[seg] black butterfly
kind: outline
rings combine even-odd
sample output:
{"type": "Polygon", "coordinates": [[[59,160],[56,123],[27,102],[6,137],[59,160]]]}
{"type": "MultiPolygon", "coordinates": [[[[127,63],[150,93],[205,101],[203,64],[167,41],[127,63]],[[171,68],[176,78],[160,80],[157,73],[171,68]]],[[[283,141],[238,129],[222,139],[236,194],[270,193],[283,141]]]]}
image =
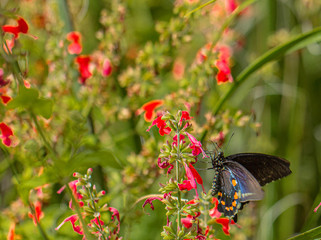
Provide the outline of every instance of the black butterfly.
{"type": "Polygon", "coordinates": [[[212,168],[215,172],[212,188],[212,196],[218,194],[218,211],[222,213],[227,217],[234,220],[236,222],[237,218],[236,214],[247,202],[260,200],[264,197],[264,193],[261,187],[262,186],[275,180],[285,177],[291,173],[290,167],[290,162],[284,159],[274,156],[258,153],[241,153],[232,155],[225,157],[224,156],[223,152],[219,151],[216,157],[212,157],[212,168]]]}

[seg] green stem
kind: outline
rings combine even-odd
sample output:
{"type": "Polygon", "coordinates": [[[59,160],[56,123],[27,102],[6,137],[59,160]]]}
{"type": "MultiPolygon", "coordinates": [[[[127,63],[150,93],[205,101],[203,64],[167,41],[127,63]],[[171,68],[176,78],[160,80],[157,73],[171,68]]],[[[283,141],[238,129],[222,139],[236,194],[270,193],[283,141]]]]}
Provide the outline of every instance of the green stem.
{"type": "MultiPolygon", "coordinates": [[[[177,157],[178,159],[176,161],[176,182],[178,183],[180,182],[179,175],[179,170],[180,164],[179,166],[180,152],[180,133],[178,129],[179,129],[178,122],[177,125],[177,133],[176,131],[177,139],[177,157]]],[[[177,214],[177,235],[175,236],[179,236],[179,233],[182,228],[181,223],[181,210],[182,206],[181,199],[181,193],[182,192],[178,191],[177,198],[178,204],[177,209],[178,207],[177,214]]]]}
{"type": "Polygon", "coordinates": [[[189,12],[183,17],[187,18],[188,17],[195,12],[213,3],[217,1],[215,0],[211,0],[203,4],[189,12]]]}

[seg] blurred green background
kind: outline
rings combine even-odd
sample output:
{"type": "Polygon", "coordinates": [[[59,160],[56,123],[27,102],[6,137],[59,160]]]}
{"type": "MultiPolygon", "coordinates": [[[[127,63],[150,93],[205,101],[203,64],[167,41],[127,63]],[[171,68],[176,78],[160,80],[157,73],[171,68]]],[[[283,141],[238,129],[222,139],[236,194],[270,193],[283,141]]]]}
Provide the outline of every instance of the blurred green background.
{"type": "MultiPolygon", "coordinates": [[[[260,152],[279,156],[288,159],[291,163],[292,175],[264,187],[265,199],[256,204],[248,205],[239,215],[239,224],[246,227],[236,232],[232,239],[257,239],[261,240],[286,239],[294,234],[318,226],[321,222],[320,211],[314,214],[313,210],[321,200],[320,188],[321,164],[321,112],[320,108],[321,84],[321,43],[313,43],[306,48],[296,51],[266,65],[258,70],[243,84],[237,88],[233,95],[220,110],[234,112],[240,110],[251,117],[250,124],[260,123],[260,128],[256,132],[251,125],[239,126],[231,125],[226,140],[234,133],[228,147],[223,147],[226,155],[242,152],[260,152]],[[250,218],[253,214],[258,218],[250,218]]],[[[29,49],[29,75],[38,78],[38,82],[45,82],[48,74],[46,68],[40,73],[35,63],[45,63],[50,52],[44,53],[47,45],[58,40],[57,36],[62,36],[73,30],[81,32],[83,36],[84,54],[90,54],[98,48],[100,43],[97,32],[103,28],[100,19],[102,9],[112,10],[112,3],[117,5],[117,1],[97,0],[70,1],[60,0],[1,1],[1,9],[14,9],[30,23],[32,34],[40,37],[37,42],[27,39],[24,43],[29,49]],[[34,26],[41,23],[41,17],[49,18],[50,25],[43,28],[34,26]],[[49,31],[56,40],[43,38],[49,31]],[[71,15],[66,14],[66,10],[70,11],[71,15]]],[[[236,76],[253,61],[270,49],[288,40],[293,36],[321,26],[321,2],[317,0],[259,0],[251,7],[249,16],[234,22],[232,28],[238,31],[243,43],[241,49],[233,54],[232,76],[236,76]]],[[[125,25],[126,29],[121,40],[123,49],[142,49],[149,42],[158,42],[159,34],[155,29],[155,24],[160,21],[168,22],[174,16],[173,9],[174,1],[129,0],[122,2],[126,9],[125,25]]],[[[120,207],[120,202],[127,198],[132,198],[131,203],[139,197],[139,192],[130,197],[124,192],[119,192],[122,187],[112,192],[109,200],[117,207],[131,212],[131,216],[121,226],[124,239],[161,239],[160,233],[166,221],[162,204],[155,202],[155,211],[151,211],[148,207],[142,212],[140,203],[133,208],[120,207]]],[[[191,43],[173,47],[173,55],[182,56],[188,64],[192,62],[198,50],[207,43],[206,34],[214,34],[218,29],[199,17],[192,25],[191,43]]],[[[204,97],[205,101],[200,114],[195,120],[201,125],[206,120],[201,115],[213,110],[214,106],[228,89],[229,85],[217,85],[212,77],[208,81],[209,88],[204,97]]],[[[127,159],[133,152],[138,153],[142,150],[142,144],[137,143],[137,139],[124,135],[125,139],[112,146],[112,150],[123,159],[127,159]]],[[[6,173],[7,169],[3,169],[1,177],[2,184],[0,208],[5,209],[16,194],[5,188],[4,182],[10,178],[6,173]]],[[[164,73],[161,77],[164,82],[155,96],[159,98],[173,91],[180,91],[164,73]]],[[[107,167],[101,171],[110,176],[112,185],[122,181],[120,174],[107,167]]],[[[52,199],[45,215],[55,217],[54,211],[60,205],[61,197],[52,199]]],[[[162,178],[158,177],[145,190],[144,195],[156,193],[162,178]]],[[[212,171],[202,171],[201,175],[206,179],[205,189],[210,189],[213,175],[212,171]]],[[[120,63],[119,67],[126,65],[134,65],[135,59],[127,59],[120,63]]],[[[120,122],[121,126],[113,125],[116,137],[124,123],[120,122]]],[[[145,130],[149,124],[134,122],[145,130]]],[[[145,99],[136,104],[141,107],[145,99]]],[[[193,6],[200,6],[202,2],[198,2],[193,6]]],[[[133,164],[144,165],[144,161],[133,164]]],[[[129,122],[125,128],[132,128],[129,122]]],[[[111,183],[101,183],[101,186],[108,185],[111,183]]],[[[49,227],[50,219],[46,218],[49,227]]],[[[5,234],[4,227],[1,234],[5,234]]],[[[54,231],[52,226],[48,229],[54,231]]]]}

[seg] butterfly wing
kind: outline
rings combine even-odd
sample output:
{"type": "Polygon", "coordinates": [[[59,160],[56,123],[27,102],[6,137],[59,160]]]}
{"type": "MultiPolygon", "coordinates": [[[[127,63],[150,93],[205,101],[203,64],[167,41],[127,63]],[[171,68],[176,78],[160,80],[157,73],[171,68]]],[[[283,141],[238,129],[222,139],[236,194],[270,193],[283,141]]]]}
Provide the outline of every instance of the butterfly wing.
{"type": "Polygon", "coordinates": [[[241,153],[232,155],[226,157],[226,160],[236,162],[240,164],[246,168],[256,179],[260,183],[261,187],[268,183],[281,178],[285,177],[291,173],[290,167],[290,162],[282,158],[265,154],[257,153],[241,153]]]}
{"type": "Polygon", "coordinates": [[[243,203],[250,201],[260,200],[263,198],[264,194],[259,183],[251,173],[241,165],[239,163],[230,161],[226,161],[224,164],[224,168],[220,175],[220,189],[218,193],[218,199],[219,203],[218,206],[218,210],[223,213],[227,217],[231,218],[235,216],[240,208],[241,208],[243,203]]]}

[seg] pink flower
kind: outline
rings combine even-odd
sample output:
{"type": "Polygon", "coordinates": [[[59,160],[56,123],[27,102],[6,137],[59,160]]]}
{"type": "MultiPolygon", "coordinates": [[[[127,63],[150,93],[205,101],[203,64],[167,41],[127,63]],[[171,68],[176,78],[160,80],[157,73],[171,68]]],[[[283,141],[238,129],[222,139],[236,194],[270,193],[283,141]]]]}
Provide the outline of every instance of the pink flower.
{"type": "Polygon", "coordinates": [[[151,127],[155,125],[159,128],[159,132],[161,136],[165,136],[163,135],[168,134],[171,132],[171,128],[170,127],[166,127],[166,122],[160,118],[162,118],[162,116],[157,117],[154,121],[153,121],[151,126],[146,130],[149,131],[151,127]]]}
{"type": "Polygon", "coordinates": [[[191,147],[193,156],[196,156],[201,153],[203,154],[203,158],[208,157],[205,152],[202,148],[202,146],[201,142],[197,141],[197,139],[192,135],[187,132],[185,132],[189,139],[191,143],[190,149],[191,147]]]}
{"type": "Polygon", "coordinates": [[[120,217],[119,213],[117,209],[112,207],[109,207],[109,211],[113,213],[112,214],[111,218],[113,221],[115,217],[116,217],[118,221],[117,228],[118,228],[117,233],[119,233],[120,229],[120,217]]]}
{"type": "Polygon", "coordinates": [[[81,235],[83,235],[83,233],[82,229],[80,225],[76,225],[75,223],[78,219],[78,215],[76,214],[74,215],[72,215],[68,217],[64,220],[63,221],[56,229],[55,227],[55,230],[59,230],[63,224],[69,221],[72,225],[72,227],[74,231],[75,232],[81,235]]]}
{"type": "Polygon", "coordinates": [[[27,23],[23,18],[19,17],[17,20],[17,26],[13,26],[7,25],[2,26],[2,28],[3,32],[10,33],[14,35],[14,38],[18,38],[20,33],[26,34],[27,33],[29,28],[27,23]]]}
{"type": "Polygon", "coordinates": [[[318,209],[321,205],[321,201],[318,206],[314,209],[314,212],[317,212],[318,209]]]}
{"type": "Polygon", "coordinates": [[[71,42],[68,46],[68,50],[69,54],[80,54],[82,51],[81,38],[81,34],[78,32],[74,31],[67,34],[67,40],[71,42]]]}
{"type": "Polygon", "coordinates": [[[12,141],[11,139],[13,136],[13,132],[5,123],[1,122],[0,124],[0,128],[2,135],[0,137],[2,140],[3,144],[9,147],[12,145],[12,141]]]}
{"type": "Polygon", "coordinates": [[[111,75],[112,71],[112,67],[111,63],[109,59],[105,59],[103,65],[102,72],[102,76],[107,77],[111,75]]]}
{"type": "Polygon", "coordinates": [[[89,65],[91,58],[88,56],[77,56],[76,59],[76,63],[77,63],[79,67],[80,79],[80,83],[84,85],[85,85],[87,79],[91,77],[92,75],[92,74],[89,69],[89,65]]]}
{"type": "Polygon", "coordinates": [[[225,3],[226,9],[229,14],[233,12],[238,6],[238,5],[235,0],[225,0],[225,3]]]}

